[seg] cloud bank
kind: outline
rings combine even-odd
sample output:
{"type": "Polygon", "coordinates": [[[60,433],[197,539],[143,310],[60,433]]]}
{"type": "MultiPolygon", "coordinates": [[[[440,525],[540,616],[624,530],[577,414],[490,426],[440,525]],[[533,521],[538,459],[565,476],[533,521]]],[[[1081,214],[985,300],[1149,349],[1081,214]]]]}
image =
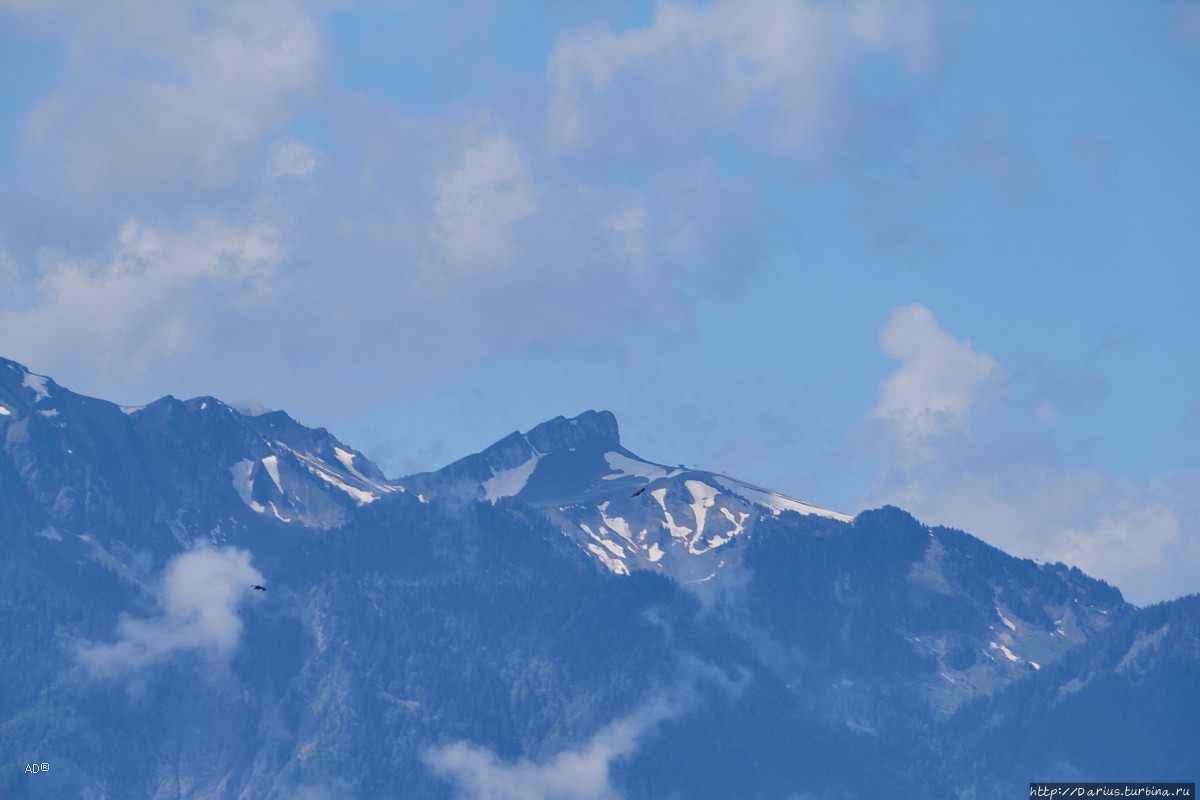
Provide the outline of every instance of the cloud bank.
{"type": "Polygon", "coordinates": [[[0,281],[16,287],[0,299],[0,336],[10,356],[59,375],[80,390],[135,404],[165,393],[226,393],[318,418],[351,404],[365,410],[398,393],[419,392],[495,358],[553,348],[634,348],[649,335],[663,341],[688,335],[698,301],[735,292],[755,270],[768,243],[766,205],[757,188],[694,131],[708,125],[755,149],[764,117],[771,158],[818,162],[875,112],[855,80],[873,57],[892,58],[905,70],[921,74],[935,51],[934,20],[925,5],[770,3],[749,14],[738,3],[660,4],[646,27],[589,27],[564,33],[537,72],[510,88],[520,101],[439,108],[421,114],[334,80],[330,19],[336,3],[254,2],[93,5],[68,1],[9,12],[64,48],[62,70],[26,111],[19,131],[20,176],[0,198],[0,281]],[[313,372],[337,377],[326,391],[311,379],[313,372]]]}
{"type": "Polygon", "coordinates": [[[79,648],[78,657],[93,678],[113,677],[162,662],[179,652],[200,651],[222,658],[228,657],[237,645],[243,626],[238,610],[239,603],[251,590],[251,585],[265,582],[261,573],[251,565],[251,553],[232,547],[216,548],[202,545],[172,558],[165,568],[158,591],[159,615],[146,619],[123,616],[118,625],[118,640],[109,644],[86,644],[79,648]]]}

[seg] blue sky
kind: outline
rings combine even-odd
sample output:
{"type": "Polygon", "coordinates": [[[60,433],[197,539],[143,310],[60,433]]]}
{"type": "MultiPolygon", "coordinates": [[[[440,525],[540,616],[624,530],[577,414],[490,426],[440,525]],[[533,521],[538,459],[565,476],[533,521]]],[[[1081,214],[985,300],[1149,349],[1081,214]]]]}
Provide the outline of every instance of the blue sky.
{"type": "Polygon", "coordinates": [[[439,466],[517,429],[593,407],[616,412],[628,447],[653,460],[699,464],[849,513],[891,501],[929,522],[959,526],[1022,556],[1068,561],[1115,582],[1139,603],[1200,590],[1200,191],[1200,14],[1191,3],[570,3],[186,2],[143,5],[0,0],[0,351],[76,390],[134,405],[171,392],[284,408],[305,423],[326,426],[398,475],[439,466]]]}

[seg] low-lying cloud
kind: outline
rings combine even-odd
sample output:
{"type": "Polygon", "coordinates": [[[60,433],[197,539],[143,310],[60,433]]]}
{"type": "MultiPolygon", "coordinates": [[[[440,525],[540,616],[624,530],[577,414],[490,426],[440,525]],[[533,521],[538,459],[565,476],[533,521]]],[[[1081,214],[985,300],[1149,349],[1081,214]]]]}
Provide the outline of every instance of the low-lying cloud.
{"type": "Polygon", "coordinates": [[[512,763],[505,763],[490,749],[465,742],[457,742],[427,751],[423,758],[434,772],[456,786],[463,800],[616,800],[621,796],[610,784],[609,773],[612,763],[635,752],[643,740],[664,721],[683,712],[683,700],[656,699],[629,715],[621,718],[604,727],[579,748],[565,750],[542,762],[534,762],[524,758],[512,763]]]}
{"type": "Polygon", "coordinates": [[[263,575],[251,565],[251,553],[232,547],[217,548],[203,545],[174,557],[165,568],[158,592],[159,614],[144,620],[124,615],[118,624],[117,641],[109,644],[84,644],[77,655],[93,678],[112,677],[164,661],[179,652],[202,651],[218,657],[228,657],[236,647],[244,626],[237,608],[254,584],[264,583],[263,575]]]}

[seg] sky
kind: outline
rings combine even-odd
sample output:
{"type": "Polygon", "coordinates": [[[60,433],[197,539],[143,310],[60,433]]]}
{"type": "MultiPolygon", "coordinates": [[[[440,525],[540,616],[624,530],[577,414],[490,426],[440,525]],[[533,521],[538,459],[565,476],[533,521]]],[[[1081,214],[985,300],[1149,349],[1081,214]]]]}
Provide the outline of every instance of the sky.
{"type": "Polygon", "coordinates": [[[0,0],[0,353],[81,392],[133,406],[170,393],[286,410],[306,425],[326,427],[397,476],[437,467],[554,416],[605,408],[617,414],[625,446],[650,460],[711,468],[849,514],[891,502],[928,523],[963,528],[1016,555],[1079,565],[1142,604],[1200,590],[1200,32],[1200,8],[1188,2],[943,3],[939,2],[354,2],[277,0],[149,3],[0,0]]]}

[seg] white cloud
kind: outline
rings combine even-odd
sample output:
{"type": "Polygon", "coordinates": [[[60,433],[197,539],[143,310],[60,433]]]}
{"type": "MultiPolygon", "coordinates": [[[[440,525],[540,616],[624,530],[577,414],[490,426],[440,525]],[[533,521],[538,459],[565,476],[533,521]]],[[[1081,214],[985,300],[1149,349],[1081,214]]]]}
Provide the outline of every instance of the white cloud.
{"type": "Polygon", "coordinates": [[[896,309],[880,341],[885,351],[901,364],[882,384],[880,402],[870,413],[865,435],[880,460],[880,471],[864,505],[891,503],[904,507],[926,522],[962,528],[1015,555],[1071,564],[1119,586],[1134,602],[1150,602],[1200,590],[1200,536],[1192,521],[1200,518],[1200,476],[1183,471],[1143,481],[1124,478],[1067,460],[1052,433],[1058,417],[1039,393],[1023,398],[1017,390],[1017,375],[940,327],[929,310],[920,305],[896,309]]]}
{"type": "Polygon", "coordinates": [[[537,210],[537,194],[530,171],[511,138],[503,134],[496,134],[467,149],[457,164],[436,179],[433,235],[440,246],[445,262],[453,267],[502,267],[512,258],[512,227],[537,210]]]}
{"type": "Polygon", "coordinates": [[[998,374],[998,365],[989,355],[974,350],[969,342],[958,340],[941,328],[928,308],[918,303],[894,310],[881,338],[881,343],[886,354],[900,362],[899,368],[883,383],[880,400],[869,416],[884,424],[898,451],[905,451],[909,458],[917,460],[927,457],[929,449],[944,432],[965,430],[969,411],[976,398],[998,374]]]}
{"type": "Polygon", "coordinates": [[[547,75],[551,88],[548,118],[550,141],[568,148],[611,136],[621,140],[630,129],[675,137],[702,125],[736,125],[746,117],[765,125],[770,143],[785,152],[803,147],[822,131],[838,127],[846,105],[855,103],[853,82],[847,79],[855,62],[871,54],[885,53],[900,58],[913,69],[923,69],[933,57],[932,15],[923,3],[896,4],[870,1],[840,4],[778,1],[753,5],[723,0],[702,7],[668,2],[658,4],[652,26],[618,32],[599,26],[563,37],[548,62],[547,75]]]}
{"type": "Polygon", "coordinates": [[[288,120],[315,84],[324,51],[314,18],[290,0],[234,2],[133,3],[63,3],[43,11],[64,35],[67,57],[63,79],[35,107],[26,124],[25,137],[34,152],[51,157],[74,187],[90,194],[110,194],[116,189],[148,191],[164,186],[196,188],[219,186],[235,180],[261,148],[263,138],[288,120]]]}
{"type": "Polygon", "coordinates": [[[522,759],[514,763],[504,763],[489,749],[461,741],[428,751],[423,758],[435,773],[456,785],[463,800],[614,800],[620,796],[609,783],[609,770],[613,761],[632,754],[645,736],[652,732],[661,722],[679,713],[679,704],[659,699],[606,726],[579,748],[560,752],[541,764],[522,759]]]}
{"type": "Polygon", "coordinates": [[[208,221],[181,232],[163,230],[129,220],[121,228],[110,251],[99,259],[78,258],[47,252],[42,255],[34,302],[0,313],[0,341],[9,342],[16,355],[33,363],[50,364],[83,358],[93,371],[110,372],[123,384],[138,380],[147,372],[208,347],[218,325],[217,317],[228,319],[230,309],[252,309],[270,296],[270,279],[284,256],[277,229],[263,221],[236,228],[208,221]]]}
{"type": "Polygon", "coordinates": [[[267,150],[267,158],[266,175],[269,180],[278,180],[288,178],[310,179],[319,164],[319,155],[317,149],[310,144],[292,137],[284,137],[271,143],[267,150]]]}
{"type": "Polygon", "coordinates": [[[165,567],[158,594],[159,615],[146,620],[123,616],[118,626],[118,640],[111,644],[88,644],[79,648],[79,659],[94,677],[111,677],[163,661],[179,651],[203,651],[226,658],[236,647],[243,625],[238,613],[238,606],[254,584],[264,583],[263,575],[252,566],[250,552],[231,547],[216,549],[203,545],[174,557],[165,567]]]}
{"type": "Polygon", "coordinates": [[[18,268],[16,262],[4,248],[0,248],[0,288],[6,289],[11,285],[15,285],[19,278],[18,268]]]}
{"type": "Polygon", "coordinates": [[[773,144],[789,153],[824,118],[850,123],[840,85],[854,85],[862,59],[898,57],[919,66],[930,27],[922,5],[777,3],[750,14],[732,2],[698,7],[664,4],[650,29],[566,33],[543,75],[485,77],[504,85],[503,104],[407,113],[381,93],[340,85],[357,61],[328,71],[322,2],[62,4],[36,14],[68,55],[59,80],[35,104],[27,121],[21,192],[38,202],[20,203],[24,218],[0,214],[0,236],[17,266],[17,291],[0,294],[0,336],[8,354],[80,390],[134,405],[168,393],[214,393],[286,408],[302,417],[338,425],[500,358],[569,347],[604,352],[687,337],[699,302],[734,295],[760,265],[773,220],[753,179],[712,149],[711,132],[752,149],[764,116],[773,144]],[[576,109],[583,135],[561,151],[546,145],[546,120],[576,109]],[[152,251],[111,234],[125,221],[157,247],[152,251]]]}

